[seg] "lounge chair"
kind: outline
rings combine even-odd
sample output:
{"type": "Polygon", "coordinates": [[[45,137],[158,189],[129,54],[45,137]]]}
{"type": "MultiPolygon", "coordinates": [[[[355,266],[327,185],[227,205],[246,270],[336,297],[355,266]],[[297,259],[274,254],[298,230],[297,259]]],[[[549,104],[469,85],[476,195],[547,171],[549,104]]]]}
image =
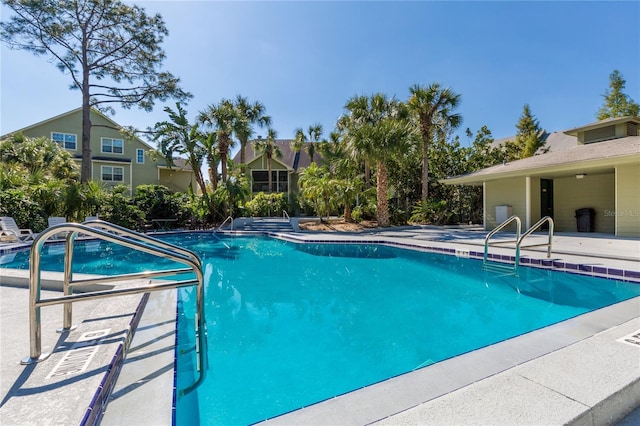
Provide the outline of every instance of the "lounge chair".
{"type": "Polygon", "coordinates": [[[85,221],[86,222],[90,221],[99,220],[99,217],[97,216],[86,216],[85,221]]]}
{"type": "MultiPolygon", "coordinates": [[[[48,217],[48,227],[50,227],[61,224],[66,223],[67,223],[67,221],[65,217],[48,217]]],[[[67,231],[63,231],[58,233],[53,236],[54,239],[65,238],[67,233],[67,231]]]]}
{"type": "Polygon", "coordinates": [[[33,240],[36,236],[31,229],[20,229],[12,217],[0,217],[0,236],[7,238],[11,238],[12,234],[19,241],[28,241],[33,240]]]}

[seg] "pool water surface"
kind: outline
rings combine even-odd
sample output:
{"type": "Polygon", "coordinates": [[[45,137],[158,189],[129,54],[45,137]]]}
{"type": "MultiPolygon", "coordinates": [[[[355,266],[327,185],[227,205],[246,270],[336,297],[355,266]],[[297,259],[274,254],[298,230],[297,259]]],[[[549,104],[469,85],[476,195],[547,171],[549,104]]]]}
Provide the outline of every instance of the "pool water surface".
{"type": "MultiPolygon", "coordinates": [[[[519,278],[481,271],[481,261],[377,245],[341,244],[295,244],[268,238],[235,238],[225,240],[230,247],[222,258],[217,244],[200,248],[193,246],[205,263],[209,361],[208,378],[195,393],[177,399],[176,424],[237,425],[254,423],[513,337],[550,325],[640,294],[640,285],[523,267],[519,278]]],[[[194,362],[192,353],[178,359],[178,389],[183,371],[187,374],[182,384],[188,384],[194,362]]],[[[183,308],[190,309],[194,293],[188,289],[182,291],[183,308]]],[[[179,343],[180,353],[192,345],[193,339],[186,331],[179,343]]],[[[186,324],[192,324],[189,312],[185,312],[186,324]]]]}

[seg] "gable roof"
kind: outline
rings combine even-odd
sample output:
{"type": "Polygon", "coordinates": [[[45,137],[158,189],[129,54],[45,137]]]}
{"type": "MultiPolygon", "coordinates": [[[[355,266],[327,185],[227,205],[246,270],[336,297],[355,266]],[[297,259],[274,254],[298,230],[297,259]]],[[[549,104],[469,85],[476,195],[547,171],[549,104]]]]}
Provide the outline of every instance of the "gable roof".
{"type": "Polygon", "coordinates": [[[441,180],[447,184],[465,184],[478,185],[484,182],[511,177],[528,176],[566,176],[576,173],[596,173],[610,170],[616,165],[634,163],[640,164],[640,135],[622,138],[585,145],[580,145],[503,164],[487,168],[468,174],[441,180]]]}
{"type": "MultiPolygon", "coordinates": [[[[276,139],[275,141],[282,153],[282,157],[274,160],[279,162],[286,166],[290,170],[296,171],[308,167],[311,163],[310,157],[304,147],[300,152],[296,153],[292,148],[293,139],[276,139]]],[[[249,141],[245,154],[245,161],[247,164],[251,162],[262,155],[255,148],[255,143],[259,140],[256,139],[249,141]]],[[[318,164],[322,162],[321,156],[317,149],[315,150],[314,159],[318,164]]],[[[240,160],[240,150],[233,156],[233,161],[239,165],[240,160]]],[[[306,142],[305,146],[310,143],[312,142],[306,142]]]]}
{"type": "MultiPolygon", "coordinates": [[[[19,132],[23,132],[32,128],[47,124],[58,120],[65,117],[75,114],[82,113],[82,107],[77,108],[33,124],[11,132],[4,135],[0,136],[2,139],[6,137],[19,132]]],[[[122,126],[95,108],[91,108],[91,113],[96,115],[105,120],[112,126],[116,129],[124,128],[122,126]]],[[[136,140],[144,145],[150,149],[155,149],[150,145],[146,142],[136,136],[134,136],[136,140]]]]}

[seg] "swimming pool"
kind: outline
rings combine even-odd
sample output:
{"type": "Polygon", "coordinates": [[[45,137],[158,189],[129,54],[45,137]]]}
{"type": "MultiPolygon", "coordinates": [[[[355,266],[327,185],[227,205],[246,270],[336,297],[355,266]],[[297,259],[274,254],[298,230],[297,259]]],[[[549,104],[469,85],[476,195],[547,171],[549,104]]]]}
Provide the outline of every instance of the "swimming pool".
{"type": "MultiPolygon", "coordinates": [[[[298,245],[265,238],[225,238],[226,245],[206,233],[165,237],[169,240],[194,249],[204,261],[207,278],[207,315],[210,347],[208,380],[197,392],[178,399],[175,424],[247,424],[290,411],[448,358],[640,294],[637,285],[528,268],[524,268],[519,279],[482,272],[478,261],[375,245],[315,244],[298,245]]],[[[147,258],[102,244],[87,247],[87,259],[77,251],[78,272],[131,272],[148,268],[147,258]],[[131,270],[117,271],[119,264],[126,264],[131,270]]],[[[190,364],[192,339],[180,332],[178,346],[178,381],[189,382],[193,369],[190,364]]],[[[180,330],[191,330],[190,312],[181,313],[187,321],[177,325],[180,330]]],[[[53,271],[58,262],[53,248],[50,266],[53,271]]],[[[181,295],[185,301],[192,295],[188,290],[181,295]]],[[[192,303],[181,303],[187,309],[192,303]]]]}
{"type": "MultiPolygon", "coordinates": [[[[202,257],[205,264],[209,353],[208,378],[196,393],[178,399],[175,424],[249,424],[275,416],[525,333],[640,294],[639,285],[523,267],[520,278],[482,272],[479,261],[379,245],[333,244],[296,244],[265,238],[239,238],[227,241],[231,248],[224,259],[202,257]]],[[[190,356],[178,357],[178,371],[190,372],[194,361],[190,356]]],[[[177,343],[180,348],[189,347],[189,338],[177,343]]],[[[181,293],[186,302],[191,296],[191,291],[181,293]]],[[[187,309],[193,303],[182,303],[187,309]]]]}

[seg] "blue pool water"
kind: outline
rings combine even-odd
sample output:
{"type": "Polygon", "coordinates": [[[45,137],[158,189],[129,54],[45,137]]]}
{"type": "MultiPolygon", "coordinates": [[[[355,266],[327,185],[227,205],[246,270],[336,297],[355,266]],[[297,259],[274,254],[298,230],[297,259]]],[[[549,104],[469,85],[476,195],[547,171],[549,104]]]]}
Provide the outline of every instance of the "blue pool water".
{"type": "MultiPolygon", "coordinates": [[[[479,261],[375,245],[298,245],[268,238],[225,238],[224,242],[208,233],[164,236],[166,240],[194,250],[203,260],[206,278],[206,312],[209,360],[207,380],[194,392],[177,398],[176,425],[238,425],[254,423],[341,394],[639,295],[640,285],[522,267],[520,277],[502,277],[494,273],[483,272],[479,261]]],[[[74,272],[110,274],[171,267],[172,263],[149,256],[103,243],[77,250],[74,272]]],[[[180,302],[178,344],[178,389],[193,382],[193,289],[182,289],[180,302]]],[[[61,254],[54,251],[43,257],[44,269],[62,270],[61,254]]],[[[21,252],[3,267],[29,268],[21,252]]]]}

